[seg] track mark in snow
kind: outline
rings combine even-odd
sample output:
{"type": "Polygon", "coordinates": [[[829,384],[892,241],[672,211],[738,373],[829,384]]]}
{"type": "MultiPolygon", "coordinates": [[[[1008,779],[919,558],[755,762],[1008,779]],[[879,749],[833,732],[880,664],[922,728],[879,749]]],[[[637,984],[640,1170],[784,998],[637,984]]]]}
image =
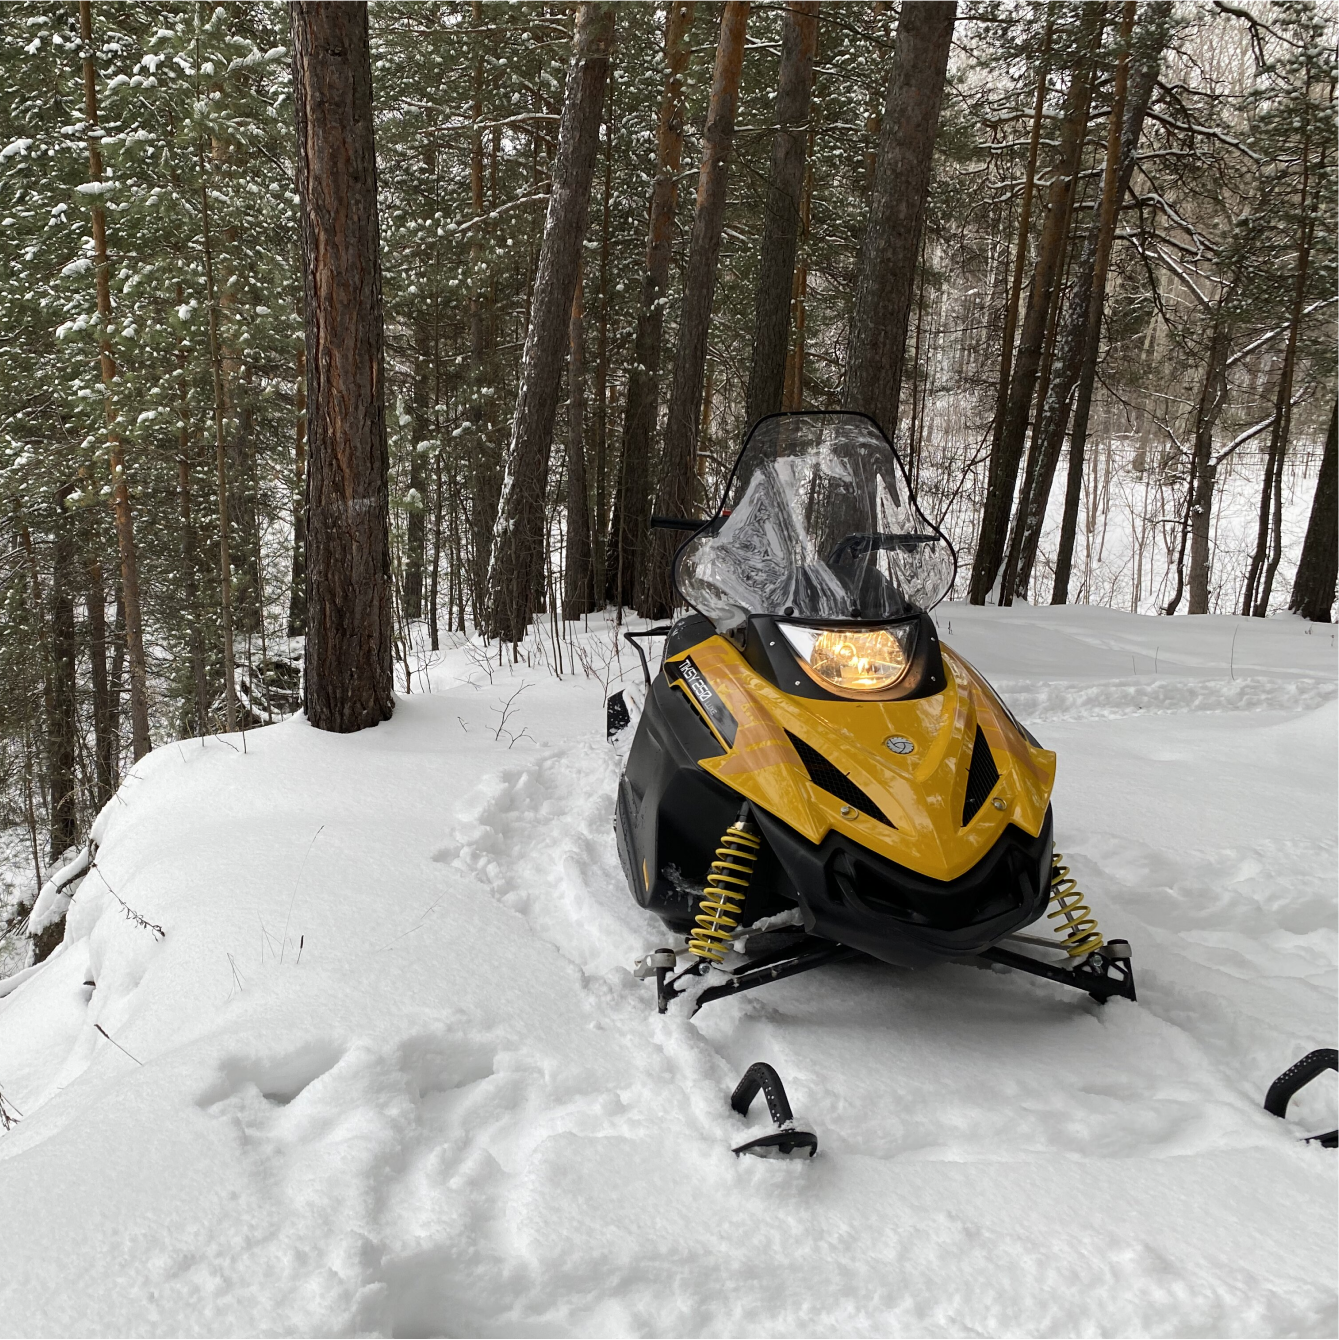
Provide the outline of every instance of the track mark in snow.
{"type": "Polygon", "coordinates": [[[221,1063],[219,1080],[197,1099],[197,1104],[206,1111],[215,1108],[245,1090],[257,1091],[268,1105],[285,1108],[301,1095],[307,1088],[337,1065],[343,1054],[343,1048],[329,1041],[313,1041],[285,1055],[268,1057],[230,1057],[221,1063]]]}
{"type": "Polygon", "coordinates": [[[435,853],[433,859],[465,871],[483,883],[502,904],[522,915],[534,933],[586,974],[602,976],[617,966],[628,967],[660,923],[631,902],[613,839],[613,803],[619,764],[616,755],[602,742],[588,742],[546,756],[527,766],[501,771],[464,804],[452,842],[435,853]]]}

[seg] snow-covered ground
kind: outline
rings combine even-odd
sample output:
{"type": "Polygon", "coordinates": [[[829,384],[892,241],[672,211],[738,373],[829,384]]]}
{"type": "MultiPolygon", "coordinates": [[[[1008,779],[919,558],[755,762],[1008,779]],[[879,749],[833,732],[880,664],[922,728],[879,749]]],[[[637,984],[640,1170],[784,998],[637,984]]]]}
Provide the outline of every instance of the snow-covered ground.
{"type": "Polygon", "coordinates": [[[977,663],[1059,758],[1056,836],[1107,930],[1132,941],[1140,1000],[1099,1006],[1057,985],[951,965],[914,974],[870,963],[834,967],[704,1009],[660,1017],[630,962],[663,936],[626,894],[610,827],[618,758],[602,737],[608,632],[583,635],[575,673],[498,666],[461,647],[417,675],[390,723],[349,737],[323,735],[296,719],[240,737],[167,745],[139,764],[100,820],[98,865],[76,892],[62,949],[0,1002],[0,1091],[23,1118],[0,1141],[0,1331],[7,1334],[1332,1335],[1336,1332],[1336,1155],[1296,1138],[1335,1122],[1335,1085],[1313,1083],[1284,1124],[1259,1108],[1268,1081],[1308,1049],[1335,1043],[1336,728],[1334,632],[1290,619],[1155,619],[1089,608],[985,610],[951,606],[939,612],[944,639],[977,663]],[[733,1158],[729,1146],[767,1127],[765,1112],[739,1119],[726,1100],[748,1063],[776,1065],[821,1151],[805,1164],[733,1158]]]}

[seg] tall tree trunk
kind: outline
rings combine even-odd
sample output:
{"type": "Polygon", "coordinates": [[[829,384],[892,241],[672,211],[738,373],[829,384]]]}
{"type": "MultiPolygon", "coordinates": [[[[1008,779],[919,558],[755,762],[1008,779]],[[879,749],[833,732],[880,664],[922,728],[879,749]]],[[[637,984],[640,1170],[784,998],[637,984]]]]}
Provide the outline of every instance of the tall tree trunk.
{"type": "Polygon", "coordinates": [[[208,184],[202,139],[197,139],[197,156],[200,178],[203,246],[209,319],[208,323],[213,392],[213,418],[215,433],[215,456],[219,519],[219,562],[221,625],[225,692],[225,726],[229,733],[236,731],[238,723],[234,635],[232,613],[232,592],[233,580],[230,547],[230,513],[228,499],[228,451],[225,433],[225,399],[218,325],[218,306],[213,265],[208,184]]]}
{"type": "MultiPolygon", "coordinates": [[[[1129,187],[1148,102],[1158,74],[1169,27],[1171,7],[1167,0],[1156,0],[1145,7],[1140,40],[1134,53],[1134,81],[1127,99],[1136,7],[1134,0],[1124,0],[1120,32],[1120,46],[1110,113],[1102,189],[1090,230],[1072,282],[1053,369],[1036,432],[1001,596],[1026,597],[1076,386],[1079,390],[1074,424],[1078,451],[1077,477],[1081,479],[1083,445],[1096,370],[1107,277],[1119,205],[1129,187]]],[[[1077,512],[1076,495],[1069,539],[1071,557],[1077,512]]],[[[1069,558],[1064,563],[1064,587],[1067,592],[1069,558]]]]}
{"type": "Polygon", "coordinates": [[[1031,214],[1044,108],[1048,82],[1054,26],[1054,7],[1049,7],[1041,53],[1017,233],[1017,242],[1004,318],[995,410],[992,425],[992,443],[989,468],[992,476],[996,470],[1010,381],[1023,274],[1031,225],[1031,214]]]}
{"type": "Polygon", "coordinates": [[[1297,247],[1297,266],[1289,328],[1277,390],[1275,412],[1267,455],[1257,543],[1245,586],[1242,614],[1266,615],[1281,551],[1282,499],[1282,471],[1291,427],[1291,399],[1298,339],[1303,315],[1311,245],[1312,219],[1310,207],[1310,66],[1307,62],[1301,152],[1300,223],[1297,247]],[[1272,537],[1272,551],[1266,554],[1272,537]]]}
{"type": "Polygon", "coordinates": [[[956,0],[925,0],[902,6],[879,143],[878,158],[848,337],[845,406],[872,415],[892,441],[896,430],[905,350],[934,148],[951,39],[956,16],[956,0]]]}
{"type": "Polygon", "coordinates": [[[306,631],[306,517],[305,493],[307,416],[306,395],[306,352],[303,346],[296,354],[294,433],[294,474],[292,499],[293,521],[293,544],[289,608],[287,631],[289,638],[304,636],[306,631]]]}
{"type": "MultiPolygon", "coordinates": [[[[1210,547],[1213,499],[1217,467],[1212,454],[1213,432],[1225,401],[1227,392],[1226,369],[1232,327],[1220,300],[1208,351],[1201,392],[1196,408],[1190,479],[1189,522],[1190,555],[1188,581],[1189,592],[1188,609],[1189,614],[1209,613],[1210,547]]],[[[1166,611],[1174,615],[1180,594],[1179,590],[1166,611]]]]}
{"type": "Polygon", "coordinates": [[[420,319],[415,325],[415,348],[411,403],[411,436],[409,491],[411,496],[406,519],[406,547],[404,564],[403,595],[404,612],[407,619],[421,619],[423,610],[423,580],[425,553],[425,523],[427,480],[427,458],[421,446],[430,436],[429,396],[432,353],[431,331],[426,321],[420,319]]]}
{"type": "Polygon", "coordinates": [[[791,305],[792,345],[787,355],[782,410],[797,411],[803,409],[807,322],[808,251],[813,180],[813,148],[814,132],[811,126],[804,183],[800,205],[800,229],[798,255],[792,284],[791,305]]]}
{"type": "MultiPolygon", "coordinates": [[[[1095,384],[1108,268],[1115,226],[1115,218],[1099,239],[1088,294],[1086,322],[1077,376],[1073,430],[1071,435],[1065,497],[1051,604],[1065,604],[1068,599],[1084,457],[1093,389],[1095,384]]],[[[1119,176],[1115,189],[1115,211],[1128,191],[1145,116],[1160,70],[1172,23],[1172,7],[1169,0],[1155,0],[1138,11],[1139,21],[1131,36],[1132,44],[1128,63],[1133,72],[1121,133],[1119,176]]],[[[1050,471],[1053,477],[1065,426],[1062,400],[1060,413],[1054,415],[1055,435],[1050,471]]],[[[1122,17],[1122,30],[1127,30],[1128,3],[1122,17]]],[[[1041,499],[1040,510],[1043,517],[1047,500],[1041,499]]],[[[1049,496],[1049,479],[1044,488],[1049,496]]]]}
{"type": "Polygon", "coordinates": [[[92,685],[96,794],[99,809],[109,801],[114,789],[114,743],[115,733],[111,717],[111,703],[108,679],[107,638],[104,579],[94,536],[90,538],[85,562],[86,600],[88,615],[90,675],[92,685]]]}
{"type": "MultiPolygon", "coordinates": [[[[142,626],[138,563],[123,444],[117,431],[113,392],[116,370],[112,354],[109,329],[112,318],[109,263],[106,235],[105,212],[98,195],[93,194],[91,212],[100,332],[100,355],[114,512],[121,566],[121,588],[124,602],[127,655],[129,659],[133,754],[136,761],[151,750],[148,712],[147,675],[142,626]]],[[[100,150],[91,1],[80,0],[79,13],[84,55],[85,126],[88,132],[89,173],[91,183],[101,183],[103,168],[100,150]]]]}
{"type": "Polygon", "coordinates": [[[388,465],[384,402],[382,303],[367,4],[290,0],[306,319],[309,461],[307,496],[308,577],[305,706],[309,722],[319,729],[348,733],[388,719],[394,708],[388,510],[388,465]]]}
{"type": "MultiPolygon", "coordinates": [[[[473,74],[473,88],[470,177],[473,226],[470,238],[470,350],[473,391],[469,415],[471,424],[469,469],[471,473],[470,549],[471,553],[470,589],[476,624],[484,625],[493,537],[501,484],[493,422],[497,403],[490,350],[494,313],[485,274],[483,225],[480,221],[485,213],[485,181],[483,131],[485,56],[482,44],[476,56],[473,74]],[[489,404],[484,403],[485,388],[490,394],[489,404]]],[[[483,0],[473,0],[472,17],[476,29],[483,25],[483,0]]],[[[495,174],[498,132],[495,128],[492,149],[493,203],[496,207],[495,174]]]]}
{"type": "MultiPolygon", "coordinates": [[[[443,503],[442,468],[442,453],[440,448],[435,452],[433,465],[434,475],[433,538],[429,585],[428,614],[431,651],[440,650],[438,605],[443,503]]],[[[458,567],[452,557],[451,583],[458,579],[458,567]]],[[[450,619],[452,588],[448,583],[448,623],[450,619]]]]}
{"type": "Polygon", "coordinates": [[[772,144],[771,177],[760,249],[755,301],[752,363],[746,399],[746,424],[782,409],[793,292],[793,285],[805,175],[806,155],[818,29],[816,0],[787,3],[783,23],[780,65],[775,109],[776,129],[772,144]]]}
{"type": "Polygon", "coordinates": [[[608,338],[610,227],[612,192],[612,152],[615,84],[614,73],[611,69],[606,103],[604,170],[600,240],[599,289],[599,315],[594,376],[594,505],[592,511],[592,606],[598,603],[605,589],[608,515],[607,477],[609,400],[608,373],[608,338]]]}
{"type": "Polygon", "coordinates": [[[552,165],[552,184],[535,282],[502,493],[495,532],[490,576],[491,618],[494,633],[516,645],[526,633],[542,587],[545,531],[545,489],[562,372],[562,357],[570,332],[571,307],[578,279],[614,24],[614,5],[589,0],[578,9],[556,153],[552,165]]]}
{"type": "Polygon", "coordinates": [[[667,14],[664,51],[666,71],[658,119],[656,175],[651,190],[645,266],[641,287],[632,365],[629,369],[620,448],[619,470],[607,557],[606,597],[621,606],[635,604],[641,577],[641,563],[647,544],[650,448],[657,415],[664,306],[666,302],[683,141],[683,78],[689,59],[688,37],[696,5],[685,0],[672,0],[667,14]]]}
{"type": "Polygon", "coordinates": [[[76,561],[75,520],[64,504],[75,486],[68,482],[58,486],[54,497],[53,574],[51,604],[51,655],[52,715],[48,730],[50,818],[50,857],[53,862],[78,841],[78,799],[76,785],[76,649],[73,594],[76,561]]]}
{"type": "MultiPolygon", "coordinates": [[[[721,26],[704,132],[688,264],[686,270],[672,385],[668,407],[656,508],[662,514],[684,516],[694,507],[694,474],[710,316],[715,287],[749,7],[748,0],[728,0],[722,9],[721,26]]],[[[651,536],[637,606],[641,614],[653,618],[668,617],[674,606],[671,567],[676,544],[662,531],[651,536]]]]}
{"type": "Polygon", "coordinates": [[[1313,622],[1330,622],[1339,576],[1339,402],[1332,410],[1307,530],[1290,600],[1290,610],[1313,622]]]}
{"type": "Polygon", "coordinates": [[[570,318],[568,383],[569,387],[566,495],[566,556],[564,570],[563,618],[575,621],[590,611],[592,602],[592,555],[590,513],[585,456],[585,386],[586,378],[582,276],[579,269],[570,318]]]}
{"type": "Polygon", "coordinates": [[[1081,8],[1076,49],[1077,62],[1065,100],[1055,172],[1051,183],[999,439],[999,450],[992,455],[989,481],[969,590],[970,601],[983,605],[994,587],[1003,558],[1019,468],[1046,337],[1053,290],[1059,276],[1070,208],[1082,152],[1092,85],[1094,59],[1105,19],[1105,3],[1092,3],[1081,8]]]}
{"type": "MultiPolygon", "coordinates": [[[[194,714],[194,734],[203,735],[208,731],[208,698],[203,636],[198,595],[198,560],[191,488],[191,447],[192,429],[187,371],[188,355],[185,343],[179,340],[177,350],[178,429],[178,490],[181,521],[182,592],[186,609],[189,650],[195,699],[194,714]]],[[[184,303],[184,287],[177,283],[175,301],[179,307],[184,303]]]]}
{"type": "MultiPolygon", "coordinates": [[[[200,621],[196,565],[197,560],[190,474],[190,462],[184,441],[177,460],[179,505],[182,528],[181,549],[183,572],[182,596],[186,608],[192,681],[195,696],[193,729],[200,736],[208,732],[208,699],[203,637],[200,621]]],[[[183,426],[182,438],[187,438],[187,429],[183,426]]]]}

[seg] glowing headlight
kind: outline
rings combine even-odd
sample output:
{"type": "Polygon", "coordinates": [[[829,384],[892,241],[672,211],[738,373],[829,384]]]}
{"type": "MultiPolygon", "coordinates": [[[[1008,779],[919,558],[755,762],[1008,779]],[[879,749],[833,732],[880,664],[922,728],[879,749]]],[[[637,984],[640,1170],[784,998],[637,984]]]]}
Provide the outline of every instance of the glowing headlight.
{"type": "Polygon", "coordinates": [[[887,627],[852,629],[825,629],[783,624],[779,625],[788,642],[816,676],[836,688],[857,691],[877,691],[891,687],[904,675],[908,667],[915,636],[915,623],[904,623],[887,627]]]}

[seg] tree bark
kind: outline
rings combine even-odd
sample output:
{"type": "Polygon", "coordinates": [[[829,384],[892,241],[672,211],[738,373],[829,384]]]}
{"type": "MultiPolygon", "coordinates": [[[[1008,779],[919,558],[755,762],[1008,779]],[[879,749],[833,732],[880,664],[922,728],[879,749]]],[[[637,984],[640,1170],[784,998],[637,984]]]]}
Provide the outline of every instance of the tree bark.
{"type": "Polygon", "coordinates": [[[615,90],[614,73],[611,68],[606,103],[604,169],[600,239],[599,290],[599,314],[594,375],[594,503],[592,511],[592,608],[596,604],[605,587],[608,515],[607,475],[609,399],[608,374],[608,339],[610,228],[613,171],[612,164],[614,101],[615,90]]]}
{"type": "MultiPolygon", "coordinates": [[[[105,590],[101,564],[95,548],[89,547],[85,563],[89,642],[90,676],[92,685],[96,794],[99,809],[109,801],[114,791],[114,743],[115,733],[111,717],[111,702],[108,678],[105,590]]],[[[90,540],[90,546],[97,544],[95,538],[90,540]]]]}
{"type": "Polygon", "coordinates": [[[769,192],[760,249],[755,301],[754,338],[745,420],[748,425],[782,408],[793,297],[793,286],[805,178],[806,156],[818,28],[816,0],[787,4],[783,24],[769,192]]]}
{"type": "Polygon", "coordinates": [[[614,24],[614,7],[608,3],[587,2],[578,10],[557,148],[552,165],[552,183],[531,306],[520,379],[494,539],[489,585],[492,632],[516,645],[526,633],[542,587],[545,517],[545,489],[562,372],[562,358],[570,331],[570,316],[585,232],[614,24]]]}
{"type": "MultiPolygon", "coordinates": [[[[208,693],[198,593],[198,559],[191,487],[191,447],[192,429],[187,372],[188,354],[185,342],[179,340],[177,350],[178,428],[178,493],[181,524],[182,591],[187,619],[189,650],[195,699],[193,734],[202,735],[208,732],[208,693]]],[[[184,286],[177,283],[175,299],[179,307],[184,301],[184,286]]]]}
{"type": "Polygon", "coordinates": [[[1330,420],[1308,526],[1290,600],[1290,609],[1304,618],[1316,622],[1330,622],[1339,576],[1339,403],[1335,403],[1330,420]]]}
{"type": "Polygon", "coordinates": [[[388,466],[384,403],[382,304],[367,4],[292,0],[290,9],[305,298],[308,402],[306,713],[313,727],[347,733],[388,720],[394,708],[388,512],[388,466]]]}
{"type": "MultiPolygon", "coordinates": [[[[661,478],[655,499],[658,513],[686,517],[694,505],[695,465],[707,347],[707,336],[715,287],[749,7],[748,0],[728,0],[722,9],[721,25],[703,140],[692,232],[680,316],[675,363],[663,445],[661,478]]],[[[659,531],[650,538],[637,608],[646,618],[668,617],[674,606],[671,567],[677,543],[659,531]]]]}
{"type": "Polygon", "coordinates": [[[1105,20],[1105,3],[1093,3],[1082,7],[1077,44],[1077,62],[1065,100],[1055,174],[1051,182],[999,440],[999,449],[992,456],[989,480],[969,589],[970,602],[983,605],[993,590],[1003,560],[1014,495],[1033,398],[1047,334],[1047,319],[1063,253],[1067,222],[1082,152],[1092,85],[1093,59],[1105,20]]]}
{"type": "Polygon", "coordinates": [[[878,159],[848,338],[845,406],[872,415],[892,441],[897,424],[904,357],[934,148],[949,51],[956,15],[956,0],[925,0],[902,6],[879,143],[878,159]]]}
{"type": "Polygon", "coordinates": [[[792,285],[791,306],[792,343],[787,355],[782,410],[797,411],[803,409],[807,324],[808,251],[813,180],[813,164],[812,153],[814,134],[812,125],[809,134],[809,150],[800,205],[800,228],[798,250],[792,285]]]}
{"type": "Polygon", "coordinates": [[[305,636],[306,630],[306,517],[305,497],[307,412],[306,397],[306,348],[299,348],[296,357],[294,423],[294,483],[292,499],[293,517],[293,544],[289,608],[287,631],[290,638],[305,636]]]}
{"type": "Polygon", "coordinates": [[[1054,10],[1048,9],[1037,83],[1017,235],[1017,242],[1004,318],[995,410],[992,423],[991,474],[995,471],[1008,396],[1023,275],[1031,224],[1031,214],[1043,116],[1049,74],[1054,25],[1054,10]]]}
{"type": "Polygon", "coordinates": [[[415,324],[415,351],[411,403],[411,436],[409,491],[412,496],[407,510],[403,590],[404,613],[407,619],[421,619],[423,610],[423,582],[426,541],[425,521],[427,480],[426,458],[419,445],[429,438],[430,426],[428,402],[432,354],[431,332],[426,322],[421,320],[415,324]]]}
{"type": "MultiPolygon", "coordinates": [[[[1226,369],[1232,326],[1226,316],[1220,299],[1208,352],[1201,392],[1196,408],[1189,488],[1188,515],[1190,557],[1188,583],[1188,614],[1204,614],[1209,612],[1210,546],[1213,497],[1217,467],[1212,455],[1212,436],[1227,394],[1226,369]]],[[[1178,587],[1165,612],[1175,614],[1181,593],[1179,580],[1178,587]]]]}
{"type": "Polygon", "coordinates": [[[665,48],[666,72],[658,118],[656,175],[651,190],[645,267],[641,288],[632,365],[629,370],[620,449],[619,470],[606,563],[606,597],[621,606],[635,604],[641,576],[641,562],[647,543],[650,450],[657,414],[662,339],[683,141],[683,78],[689,59],[688,37],[696,5],[686,0],[672,0],[666,19],[665,48]]]}
{"type": "Polygon", "coordinates": [[[214,277],[210,222],[209,195],[202,138],[197,139],[197,155],[200,177],[203,247],[205,266],[209,340],[212,377],[216,472],[219,518],[219,563],[221,624],[225,693],[225,726],[229,733],[235,731],[238,723],[234,639],[232,612],[232,569],[230,549],[230,522],[224,388],[218,326],[218,305],[214,277]]]}
{"type": "Polygon", "coordinates": [[[592,604],[593,584],[591,529],[585,453],[585,383],[586,379],[582,277],[579,271],[570,314],[568,379],[569,385],[566,496],[566,552],[564,570],[564,620],[577,620],[589,612],[592,604]]]}
{"type": "MultiPolygon", "coordinates": [[[[109,334],[112,312],[105,214],[99,195],[92,196],[92,231],[100,331],[100,360],[103,385],[113,503],[121,565],[121,587],[124,601],[127,656],[129,661],[133,753],[136,761],[151,750],[147,689],[147,675],[142,626],[138,562],[123,445],[115,426],[117,417],[112,394],[116,374],[109,334]]],[[[79,0],[80,28],[84,51],[83,66],[86,127],[88,131],[89,173],[91,183],[103,182],[92,28],[91,0],[79,0]]]]}
{"type": "Polygon", "coordinates": [[[66,509],[65,501],[74,488],[72,483],[60,484],[54,495],[53,576],[51,602],[51,653],[52,713],[48,740],[50,816],[50,857],[53,862],[78,841],[78,799],[76,785],[76,650],[73,596],[76,548],[73,518],[66,509]]]}

